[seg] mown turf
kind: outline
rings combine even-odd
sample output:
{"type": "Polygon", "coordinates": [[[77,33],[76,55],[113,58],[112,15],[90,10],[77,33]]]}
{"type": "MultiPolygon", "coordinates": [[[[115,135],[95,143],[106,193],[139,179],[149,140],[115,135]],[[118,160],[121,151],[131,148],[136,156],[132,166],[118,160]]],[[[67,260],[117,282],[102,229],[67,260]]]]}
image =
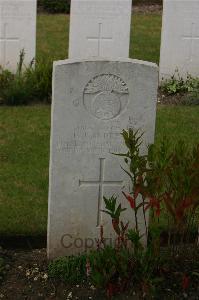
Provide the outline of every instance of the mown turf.
{"type": "Polygon", "coordinates": [[[37,106],[33,107],[1,107],[0,112],[1,127],[0,128],[0,194],[0,234],[38,234],[46,231],[47,200],[48,186],[49,139],[50,119],[50,107],[46,106],[37,106]]]}
{"type": "Polygon", "coordinates": [[[60,14],[60,15],[47,15],[40,14],[37,18],[37,58],[44,57],[48,57],[54,60],[64,59],[68,57],[68,50],[69,28],[69,16],[60,14]]]}
{"type": "Polygon", "coordinates": [[[133,58],[159,63],[160,46],[161,30],[161,21],[162,23],[161,15],[151,14],[149,15],[135,14],[132,19],[131,34],[130,53],[130,57],[133,58]]]}
{"type": "MultiPolygon", "coordinates": [[[[46,234],[47,213],[48,179],[49,147],[50,123],[50,106],[41,106],[20,107],[0,107],[0,118],[1,122],[0,129],[0,207],[0,234],[6,235],[21,234],[29,235],[46,234]]],[[[176,107],[160,106],[157,113],[156,134],[156,144],[164,135],[170,138],[172,145],[180,138],[185,139],[190,145],[199,140],[199,107],[176,107]]]]}
{"type": "Polygon", "coordinates": [[[171,142],[171,145],[176,143],[179,140],[184,140],[191,148],[194,144],[199,143],[199,106],[159,106],[156,121],[156,144],[164,137],[168,137],[171,142]]]}

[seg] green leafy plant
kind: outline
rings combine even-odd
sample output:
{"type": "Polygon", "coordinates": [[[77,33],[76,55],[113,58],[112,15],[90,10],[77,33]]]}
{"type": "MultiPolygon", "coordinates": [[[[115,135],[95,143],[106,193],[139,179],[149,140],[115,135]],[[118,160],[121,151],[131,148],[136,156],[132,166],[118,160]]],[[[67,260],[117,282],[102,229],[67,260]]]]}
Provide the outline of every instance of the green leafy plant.
{"type": "Polygon", "coordinates": [[[124,161],[127,167],[126,169],[122,167],[123,171],[128,175],[131,182],[131,188],[129,192],[122,192],[125,197],[129,203],[132,210],[134,214],[135,224],[134,232],[139,237],[139,241],[142,237],[140,235],[138,223],[138,214],[141,209],[144,218],[145,232],[147,236],[147,233],[146,211],[150,206],[146,207],[147,204],[146,199],[146,183],[145,181],[146,173],[149,172],[147,157],[146,155],[142,155],[140,151],[140,147],[142,143],[142,138],[143,134],[140,134],[139,131],[135,131],[131,129],[127,131],[123,130],[122,134],[125,144],[127,148],[127,153],[114,154],[118,156],[124,157],[124,161]],[[141,202],[139,196],[141,196],[142,201],[141,202]]]}
{"type": "Polygon", "coordinates": [[[165,138],[159,146],[150,145],[148,148],[148,155],[142,155],[140,150],[142,135],[130,128],[128,131],[123,130],[122,135],[128,150],[126,153],[114,154],[125,158],[123,159],[128,168],[122,168],[129,177],[131,181],[131,190],[127,193],[123,191],[123,194],[129,203],[134,215],[135,223],[135,227],[128,229],[128,225],[122,233],[119,224],[123,224],[121,220],[121,214],[123,211],[120,205],[116,206],[116,197],[108,199],[104,197],[106,208],[105,212],[111,216],[113,227],[118,236],[118,238],[125,242],[119,244],[121,249],[128,246],[127,240],[131,242],[133,246],[133,252],[137,267],[136,274],[140,280],[147,279],[144,283],[145,287],[150,285],[150,279],[154,273],[158,266],[160,255],[160,244],[161,228],[158,221],[163,210],[169,221],[168,229],[169,233],[168,245],[176,252],[177,248],[176,237],[180,235],[181,245],[185,240],[185,234],[190,233],[190,228],[196,216],[196,212],[199,205],[199,188],[198,184],[199,172],[199,144],[190,151],[183,142],[179,142],[174,149],[169,149],[169,143],[165,138]],[[149,208],[152,212],[153,224],[150,228],[151,229],[150,240],[148,247],[144,249],[141,242],[142,235],[140,233],[138,223],[138,212],[142,209],[146,231],[146,237],[148,233],[145,213],[149,208]],[[116,219],[115,212],[119,212],[116,219]],[[173,239],[171,241],[171,235],[173,235],[173,239]],[[115,227],[115,219],[117,220],[115,227]]]}
{"type": "MultiPolygon", "coordinates": [[[[148,231],[146,218],[147,210],[152,207],[154,207],[156,215],[159,217],[160,213],[160,203],[153,198],[153,205],[151,195],[147,194],[146,177],[147,173],[152,172],[148,165],[147,155],[142,154],[140,150],[143,134],[130,128],[128,131],[123,130],[122,135],[127,149],[127,153],[114,154],[124,158],[124,162],[127,168],[122,167],[123,171],[128,175],[131,182],[131,187],[128,193],[123,191],[122,193],[127,200],[134,216],[135,224],[134,228],[129,228],[129,222],[125,226],[121,219],[121,215],[125,209],[120,208],[122,204],[116,205],[116,197],[111,197],[110,199],[104,198],[106,208],[105,213],[109,214],[112,219],[112,226],[118,237],[117,250],[119,252],[125,249],[133,259],[133,270],[131,264],[126,265],[128,276],[124,278],[120,277],[120,281],[130,281],[134,277],[135,282],[142,285],[143,289],[147,288],[151,290],[150,286],[151,286],[150,278],[156,267],[157,263],[153,256],[151,251],[153,244],[146,248],[143,247],[142,242],[143,233],[140,233],[138,214],[142,213],[144,221],[146,238],[148,234],[148,231]],[[130,241],[131,247],[129,244],[130,241]]],[[[122,263],[127,263],[127,260],[122,263]]]]}
{"type": "Polygon", "coordinates": [[[34,61],[31,62],[27,68],[24,64],[25,52],[21,50],[19,61],[17,68],[16,73],[14,74],[7,70],[0,69],[0,98],[2,103],[9,105],[25,105],[31,102],[50,102],[51,96],[52,67],[51,61],[43,60],[37,61],[34,65],[34,61]]]}
{"type": "Polygon", "coordinates": [[[51,100],[52,88],[52,62],[49,60],[44,58],[37,61],[36,62],[34,66],[27,68],[24,74],[28,88],[31,92],[31,99],[34,101],[48,102],[48,104],[51,100]]]}
{"type": "Polygon", "coordinates": [[[129,275],[130,267],[129,269],[129,264],[134,264],[133,258],[130,252],[125,248],[124,248],[119,251],[117,249],[110,246],[106,246],[106,247],[97,251],[93,251],[88,255],[88,259],[90,263],[91,267],[91,271],[90,278],[91,282],[98,287],[103,287],[107,288],[110,283],[118,284],[120,279],[124,280],[124,278],[128,279],[129,275]]]}
{"type": "Polygon", "coordinates": [[[121,240],[123,239],[124,233],[126,230],[128,226],[128,223],[124,226],[123,222],[120,223],[120,216],[122,212],[126,210],[126,208],[122,208],[120,203],[116,209],[116,205],[117,197],[112,196],[110,199],[104,197],[105,206],[106,210],[101,210],[104,212],[110,215],[112,219],[112,224],[115,231],[117,233],[121,240]],[[120,227],[121,224],[121,229],[120,227]]]}
{"type": "Polygon", "coordinates": [[[84,279],[86,279],[86,265],[87,259],[86,254],[84,255],[72,256],[61,258],[58,259],[50,263],[48,267],[48,272],[50,277],[55,277],[63,280],[73,284],[83,282],[84,279]]]}
{"type": "Polygon", "coordinates": [[[154,146],[149,156],[149,165],[151,166],[152,172],[146,176],[147,185],[151,185],[152,189],[149,191],[150,195],[160,202],[161,202],[162,208],[168,220],[169,244],[173,244],[174,248],[176,245],[177,237],[181,239],[181,244],[187,240],[194,225],[197,227],[197,212],[199,205],[199,188],[198,184],[199,168],[199,145],[197,145],[190,150],[182,141],[178,142],[173,149],[169,149],[169,142],[163,141],[159,148],[154,146]],[[170,239],[173,235],[173,240],[170,239]]]}
{"type": "MultiPolygon", "coordinates": [[[[169,141],[164,139],[159,146],[150,145],[148,149],[148,156],[139,155],[140,140],[141,136],[136,132],[131,129],[122,132],[126,145],[129,150],[126,154],[118,154],[125,157],[125,161],[130,169],[125,171],[131,179],[133,190],[128,197],[125,195],[135,213],[136,220],[136,210],[142,207],[145,211],[150,208],[152,212],[152,216],[158,220],[162,210],[170,222],[170,226],[177,236],[181,236],[182,242],[189,231],[190,233],[190,228],[193,224],[196,217],[199,204],[199,188],[198,184],[199,170],[199,145],[197,145],[190,150],[183,141],[179,141],[173,149],[169,147],[169,141]],[[142,198],[142,203],[136,205],[136,198],[140,194],[142,198]]],[[[136,230],[138,233],[138,227],[136,226],[136,230]]]]}
{"type": "Polygon", "coordinates": [[[186,78],[187,79],[185,79],[179,75],[178,71],[175,72],[175,73],[171,78],[164,81],[163,82],[161,86],[162,91],[169,95],[178,93],[191,92],[198,91],[199,89],[199,78],[195,78],[188,74],[186,78]]]}
{"type": "Polygon", "coordinates": [[[198,105],[199,103],[199,78],[197,77],[195,78],[188,74],[186,78],[187,79],[182,78],[179,74],[177,70],[174,75],[171,78],[164,81],[161,86],[161,90],[167,95],[172,95],[179,94],[183,95],[181,97],[182,99],[180,103],[182,104],[189,105],[198,105]]]}

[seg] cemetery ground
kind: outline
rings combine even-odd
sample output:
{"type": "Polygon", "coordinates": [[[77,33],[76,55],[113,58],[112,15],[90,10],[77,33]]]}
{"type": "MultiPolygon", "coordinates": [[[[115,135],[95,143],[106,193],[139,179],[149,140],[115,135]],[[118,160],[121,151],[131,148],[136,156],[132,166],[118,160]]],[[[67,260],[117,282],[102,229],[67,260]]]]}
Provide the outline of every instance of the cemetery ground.
{"type": "MultiPolygon", "coordinates": [[[[1,125],[1,140],[2,144],[1,151],[1,196],[2,200],[0,214],[0,236],[9,237],[4,245],[16,245],[26,249],[0,250],[0,254],[4,261],[0,261],[0,295],[3,299],[48,299],[105,299],[106,294],[103,290],[94,288],[90,282],[70,284],[58,279],[48,278],[48,269],[45,249],[35,250],[31,248],[36,246],[29,236],[35,236],[39,246],[45,245],[47,214],[48,172],[50,121],[50,107],[46,105],[36,105],[23,107],[1,107],[0,113],[1,125]],[[20,235],[24,236],[21,245],[16,237],[20,235]]],[[[174,260],[166,261],[160,277],[156,278],[154,298],[158,300],[161,295],[165,299],[198,299],[198,286],[199,282],[198,278],[199,264],[198,250],[191,246],[187,250],[183,249],[183,255],[174,260]],[[192,275],[188,279],[188,288],[183,288],[183,283],[186,287],[186,274],[192,275]]],[[[180,139],[188,140],[191,148],[198,138],[199,121],[198,117],[199,111],[198,107],[158,105],[155,142],[159,143],[163,135],[170,138],[171,143],[180,139]]],[[[144,292],[134,286],[131,290],[117,295],[114,299],[141,299],[144,292]]],[[[147,294],[146,299],[150,296],[147,294]]]]}
{"type": "MultiPolygon", "coordinates": [[[[1,197],[0,224],[0,236],[7,236],[23,235],[28,236],[46,236],[47,210],[48,180],[49,156],[50,120],[50,106],[44,105],[34,105],[36,106],[10,107],[1,107],[0,111],[1,127],[1,148],[0,152],[1,164],[0,172],[1,182],[1,197]]],[[[191,148],[198,139],[199,133],[199,106],[175,106],[159,105],[157,113],[156,134],[155,140],[158,144],[163,136],[167,136],[172,143],[178,140],[189,140],[189,145],[191,148]]]]}
{"type": "MultiPolygon", "coordinates": [[[[81,284],[68,284],[56,279],[49,278],[45,249],[36,250],[32,249],[31,237],[36,237],[41,245],[45,245],[47,213],[48,176],[49,160],[50,114],[50,106],[37,103],[28,106],[12,107],[0,106],[0,139],[1,143],[0,154],[0,207],[0,236],[5,238],[6,243],[11,245],[17,236],[27,237],[24,244],[27,249],[11,249],[5,250],[0,247],[0,257],[4,259],[0,261],[0,299],[102,299],[106,298],[105,292],[94,287],[88,282],[81,284]]],[[[155,299],[174,299],[198,299],[199,274],[198,253],[193,246],[183,250],[183,255],[167,262],[161,271],[162,277],[153,284],[156,288],[155,299]]],[[[184,139],[191,148],[198,141],[199,131],[199,106],[180,106],[158,104],[155,143],[158,144],[165,135],[169,138],[171,144],[175,144],[177,140],[184,139]]],[[[69,17],[62,15],[38,15],[37,53],[38,57],[47,56],[52,60],[65,58],[65,49],[67,49],[69,17]]],[[[157,62],[159,58],[160,36],[161,16],[157,13],[148,15],[139,13],[134,16],[133,22],[135,29],[131,42],[130,56],[140,59],[157,62]]],[[[138,287],[120,295],[114,299],[139,299],[143,297],[143,291],[138,287]]],[[[163,96],[165,103],[172,103],[170,95],[167,102],[163,96]]],[[[179,102],[179,95],[171,98],[179,102]]],[[[164,217],[161,222],[165,227],[164,217]]],[[[146,298],[148,297],[146,286],[146,298]]],[[[162,103],[162,93],[160,97],[162,103]]]]}

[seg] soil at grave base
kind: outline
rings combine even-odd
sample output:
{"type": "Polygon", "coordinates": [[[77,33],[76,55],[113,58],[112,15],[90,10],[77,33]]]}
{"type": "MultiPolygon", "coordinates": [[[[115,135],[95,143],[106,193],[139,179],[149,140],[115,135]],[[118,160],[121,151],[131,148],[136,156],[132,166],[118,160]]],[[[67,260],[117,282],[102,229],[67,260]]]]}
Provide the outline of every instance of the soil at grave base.
{"type": "MultiPolygon", "coordinates": [[[[0,255],[3,255],[6,261],[6,272],[4,278],[0,283],[0,299],[21,300],[26,299],[30,300],[49,299],[106,299],[106,295],[103,291],[96,289],[89,284],[72,286],[62,282],[51,279],[47,277],[47,262],[45,249],[27,251],[21,250],[15,250],[1,251],[0,255]]],[[[186,291],[182,291],[181,282],[184,273],[190,274],[192,273],[199,274],[198,264],[199,254],[191,253],[191,247],[187,253],[190,253],[181,260],[178,259],[167,266],[169,268],[164,270],[164,282],[160,282],[158,290],[158,295],[153,299],[185,299],[194,300],[199,299],[199,276],[192,276],[189,287],[186,291]]],[[[139,290],[133,290],[132,290],[114,297],[113,299],[121,300],[126,299],[130,299],[134,300],[143,299],[139,290]]],[[[150,297],[146,296],[145,299],[151,299],[150,297]]]]}
{"type": "MultiPolygon", "coordinates": [[[[191,104],[190,99],[191,101],[190,95],[192,94],[188,93],[179,93],[168,95],[164,92],[160,90],[162,89],[160,87],[158,90],[158,102],[159,104],[168,105],[194,105],[194,103],[191,104]]],[[[194,100],[195,104],[196,105],[198,105],[199,104],[199,100],[198,98],[194,100]]]]}

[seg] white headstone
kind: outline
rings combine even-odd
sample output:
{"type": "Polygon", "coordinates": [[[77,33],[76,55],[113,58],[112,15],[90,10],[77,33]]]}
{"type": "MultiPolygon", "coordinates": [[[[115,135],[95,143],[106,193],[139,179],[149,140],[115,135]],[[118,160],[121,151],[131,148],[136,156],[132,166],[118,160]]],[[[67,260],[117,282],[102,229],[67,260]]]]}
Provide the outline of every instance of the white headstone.
{"type": "Polygon", "coordinates": [[[114,58],[123,57],[125,58],[129,56],[130,27],[131,19],[132,0],[72,0],[71,3],[70,28],[69,47],[69,58],[83,58],[100,56],[101,57],[109,57],[114,58]]]}
{"type": "MultiPolygon", "coordinates": [[[[131,127],[145,131],[144,138],[143,151],[146,151],[146,145],[153,142],[154,137],[158,76],[158,72],[156,64],[129,59],[117,61],[104,60],[94,60],[80,61],[67,60],[54,63],[51,142],[50,171],[49,206],[48,241],[48,258],[78,253],[91,246],[96,247],[96,239],[99,238],[100,225],[104,226],[105,237],[109,239],[114,238],[112,235],[110,218],[100,211],[104,208],[103,196],[119,195],[118,202],[122,202],[123,207],[129,207],[123,215],[126,220],[133,220],[133,213],[120,191],[125,184],[128,191],[128,180],[120,166],[124,159],[110,153],[119,153],[127,150],[123,142],[121,135],[122,130],[131,127]]],[[[143,216],[140,215],[139,229],[143,233],[144,223],[143,216]]]]}
{"type": "Polygon", "coordinates": [[[32,60],[35,56],[36,38],[36,0],[0,0],[0,65],[4,68],[6,68],[12,71],[15,71],[19,60],[20,51],[24,49],[25,53],[25,58],[24,63],[28,65],[32,60]]]}
{"type": "Polygon", "coordinates": [[[162,36],[161,44],[160,63],[160,80],[168,78],[175,74],[175,70],[179,70],[178,71],[181,76],[185,78],[188,73],[194,76],[199,76],[199,0],[164,0],[163,13],[162,36]]]}

